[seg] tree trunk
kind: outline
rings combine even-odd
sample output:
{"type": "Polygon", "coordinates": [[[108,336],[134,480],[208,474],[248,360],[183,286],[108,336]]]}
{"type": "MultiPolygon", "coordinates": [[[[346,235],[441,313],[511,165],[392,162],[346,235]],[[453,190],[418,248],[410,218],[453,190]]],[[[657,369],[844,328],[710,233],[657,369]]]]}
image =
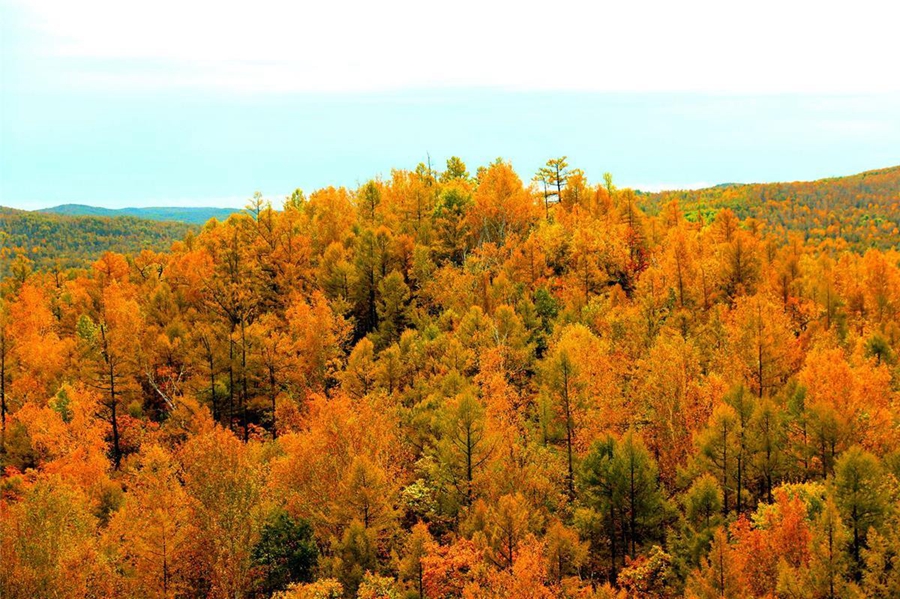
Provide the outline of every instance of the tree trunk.
{"type": "Polygon", "coordinates": [[[270,396],[272,415],[272,426],[271,431],[273,440],[277,438],[276,417],[276,385],[274,367],[270,364],[269,369],[270,396]]]}
{"type": "Polygon", "coordinates": [[[121,455],[120,442],[117,418],[117,402],[115,388],[115,379],[114,370],[112,362],[108,360],[109,368],[110,402],[112,431],[113,435],[113,443],[114,449],[113,453],[114,461],[114,469],[119,471],[121,460],[121,455]]]}
{"type": "Polygon", "coordinates": [[[6,422],[7,410],[5,386],[6,378],[6,340],[5,333],[0,333],[0,451],[5,450],[5,444],[6,422]]]}
{"type": "Polygon", "coordinates": [[[566,422],[567,462],[567,478],[568,492],[570,499],[575,499],[573,455],[573,439],[574,435],[569,392],[569,380],[568,365],[563,365],[563,400],[566,422]]]}
{"type": "Polygon", "coordinates": [[[245,442],[249,441],[248,403],[248,392],[246,366],[246,348],[245,321],[242,317],[241,322],[241,382],[242,384],[241,397],[243,436],[245,442]]]}
{"type": "Polygon", "coordinates": [[[234,377],[234,339],[233,341],[234,326],[232,325],[230,334],[229,335],[229,365],[228,369],[229,381],[229,393],[228,416],[228,428],[233,431],[234,411],[234,388],[235,384],[234,377]]]}
{"type": "Polygon", "coordinates": [[[630,525],[631,557],[634,560],[636,553],[635,531],[636,529],[636,512],[635,505],[636,501],[635,482],[634,459],[633,450],[630,457],[630,489],[629,493],[630,525]]]}

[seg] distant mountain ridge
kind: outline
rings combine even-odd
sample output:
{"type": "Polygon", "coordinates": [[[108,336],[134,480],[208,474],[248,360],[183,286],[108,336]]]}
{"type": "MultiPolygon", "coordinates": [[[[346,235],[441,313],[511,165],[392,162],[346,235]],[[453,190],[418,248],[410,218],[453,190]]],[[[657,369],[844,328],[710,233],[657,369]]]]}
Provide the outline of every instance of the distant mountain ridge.
{"type": "Polygon", "coordinates": [[[91,216],[112,217],[129,216],[148,220],[159,221],[179,222],[191,224],[202,225],[212,218],[219,220],[225,220],[231,215],[242,211],[234,208],[198,207],[157,207],[112,209],[79,204],[65,204],[36,211],[37,212],[69,216],[91,216]]]}

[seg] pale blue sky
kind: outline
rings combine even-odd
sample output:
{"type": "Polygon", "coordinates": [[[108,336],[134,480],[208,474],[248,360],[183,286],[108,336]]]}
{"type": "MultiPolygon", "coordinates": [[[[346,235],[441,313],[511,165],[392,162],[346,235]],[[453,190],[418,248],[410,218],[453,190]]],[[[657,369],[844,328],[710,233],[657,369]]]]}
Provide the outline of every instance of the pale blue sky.
{"type": "MultiPolygon", "coordinates": [[[[715,44],[665,48],[685,33],[681,32],[632,52],[591,56],[591,45],[560,48],[568,59],[556,78],[534,77],[542,59],[514,32],[527,21],[512,23],[506,38],[469,44],[457,36],[459,46],[446,50],[446,32],[409,34],[409,22],[401,30],[391,14],[370,15],[372,38],[357,20],[330,37],[318,36],[316,27],[282,28],[278,4],[266,3],[250,16],[209,5],[197,13],[161,6],[160,13],[122,14],[120,2],[65,3],[0,1],[0,205],[31,209],[72,202],[115,207],[149,205],[241,205],[257,189],[275,200],[298,186],[308,191],[330,184],[351,186],[396,167],[412,168],[429,153],[436,164],[456,153],[473,169],[499,156],[509,159],[526,180],[549,157],[565,154],[594,180],[610,170],[620,185],[642,188],[689,187],[714,183],[811,179],[900,164],[900,95],[883,39],[856,49],[855,63],[836,53],[820,60],[803,57],[824,42],[830,31],[798,36],[808,49],[759,50],[761,55],[712,47],[731,38],[710,33],[715,44]],[[188,22],[170,25],[177,14],[188,22]]],[[[330,24],[337,14],[292,15],[330,24]]],[[[394,6],[397,15],[418,5],[394,6]]],[[[490,23],[472,30],[490,32],[490,23]]]]}

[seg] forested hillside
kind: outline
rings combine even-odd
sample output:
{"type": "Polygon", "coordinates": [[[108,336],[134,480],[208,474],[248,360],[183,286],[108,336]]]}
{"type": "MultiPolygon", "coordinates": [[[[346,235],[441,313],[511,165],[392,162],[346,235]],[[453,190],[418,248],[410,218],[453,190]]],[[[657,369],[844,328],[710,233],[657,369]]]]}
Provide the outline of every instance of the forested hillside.
{"type": "Polygon", "coordinates": [[[88,270],[68,273],[21,272],[4,280],[0,305],[0,384],[3,476],[0,480],[0,597],[348,598],[888,598],[900,596],[900,258],[888,229],[827,221],[828,214],[891,215],[896,170],[825,182],[737,188],[656,196],[645,214],[637,193],[617,188],[609,175],[596,185],[562,159],[550,160],[530,184],[500,160],[472,172],[456,157],[439,173],[422,165],[358,187],[298,192],[273,206],[256,196],[247,211],[174,243],[169,251],[105,252],[88,270]]]}
{"type": "Polygon", "coordinates": [[[0,276],[6,276],[14,269],[62,269],[87,266],[107,251],[122,253],[137,254],[144,249],[155,251],[168,249],[174,241],[183,239],[188,232],[198,230],[195,226],[177,222],[155,222],[128,216],[113,217],[75,216],[65,216],[18,210],[0,207],[0,276]]]}
{"type": "Polygon", "coordinates": [[[800,233],[805,242],[841,250],[848,247],[859,251],[871,247],[896,248],[900,242],[900,166],[848,176],[808,182],[760,184],[726,184],[700,190],[665,192],[645,196],[641,203],[651,213],[657,213],[668,201],[677,200],[689,220],[711,219],[719,209],[729,208],[741,219],[755,219],[761,221],[771,235],[786,239],[790,232],[800,233]]]}
{"type": "Polygon", "coordinates": [[[107,217],[128,216],[150,220],[176,222],[181,222],[198,225],[202,225],[212,218],[225,221],[230,215],[241,211],[236,209],[196,207],[158,207],[109,209],[77,204],[65,204],[42,210],[39,212],[72,216],[103,216],[107,217]]]}

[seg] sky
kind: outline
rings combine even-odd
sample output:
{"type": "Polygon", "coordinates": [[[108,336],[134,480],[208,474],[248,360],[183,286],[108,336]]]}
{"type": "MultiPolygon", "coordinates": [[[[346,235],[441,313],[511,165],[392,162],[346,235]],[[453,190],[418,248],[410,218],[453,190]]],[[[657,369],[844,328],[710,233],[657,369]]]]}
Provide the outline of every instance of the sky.
{"type": "Polygon", "coordinates": [[[73,202],[111,207],[169,205],[242,206],[255,190],[276,201],[297,187],[309,191],[328,185],[355,185],[431,159],[438,167],[451,155],[461,156],[472,170],[498,157],[510,160],[525,181],[549,158],[564,155],[594,180],[611,171],[618,185],[648,190],[695,187],[720,183],[814,179],[900,164],[900,84],[896,27],[900,10],[893,2],[866,0],[853,2],[766,0],[744,3],[699,0],[610,2],[461,0],[451,3],[401,1],[255,2],[164,0],[143,3],[100,0],[0,0],[0,205],[32,209],[73,202]]]}

